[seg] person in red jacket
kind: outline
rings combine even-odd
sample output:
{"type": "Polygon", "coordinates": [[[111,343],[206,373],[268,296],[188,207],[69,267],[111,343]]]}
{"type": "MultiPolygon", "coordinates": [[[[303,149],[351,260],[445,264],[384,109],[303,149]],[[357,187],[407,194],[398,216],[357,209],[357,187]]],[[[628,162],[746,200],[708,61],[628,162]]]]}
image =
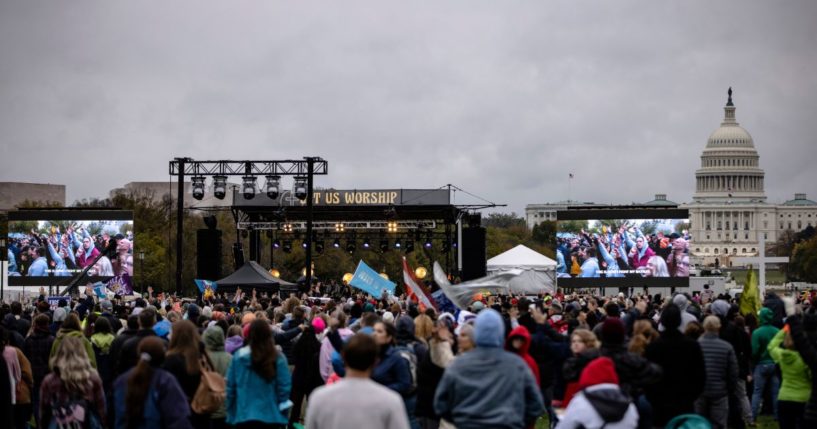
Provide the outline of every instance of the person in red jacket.
{"type": "Polygon", "coordinates": [[[531,336],[527,328],[520,325],[511,331],[506,340],[505,347],[506,350],[519,355],[524,360],[531,370],[538,385],[540,382],[540,375],[538,366],[529,353],[529,350],[531,342],[531,336]]]}

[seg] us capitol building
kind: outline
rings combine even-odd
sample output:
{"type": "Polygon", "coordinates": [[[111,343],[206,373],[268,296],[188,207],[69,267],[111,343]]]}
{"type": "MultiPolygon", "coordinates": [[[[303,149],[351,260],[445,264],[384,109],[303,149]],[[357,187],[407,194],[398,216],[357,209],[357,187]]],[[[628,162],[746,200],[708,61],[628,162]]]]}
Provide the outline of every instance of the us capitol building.
{"type": "MultiPolygon", "coordinates": [[[[806,193],[796,193],[793,199],[779,205],[769,204],[764,191],[764,170],[760,167],[759,156],[751,136],[736,120],[731,87],[728,100],[724,110],[724,118],[719,128],[711,134],[702,153],[700,167],[695,173],[695,191],[692,202],[678,205],[689,210],[692,240],[690,251],[697,263],[714,264],[716,260],[723,266],[728,266],[730,257],[758,255],[760,236],[768,243],[773,243],[786,231],[798,232],[808,227],[817,225],[817,203],[808,199],[806,193]]],[[[594,205],[594,203],[567,202],[527,205],[525,211],[528,228],[546,220],[556,220],[556,210],[565,210],[569,206],[594,205]]],[[[675,206],[674,202],[667,200],[665,194],[658,194],[655,199],[642,205],[675,206]]]]}

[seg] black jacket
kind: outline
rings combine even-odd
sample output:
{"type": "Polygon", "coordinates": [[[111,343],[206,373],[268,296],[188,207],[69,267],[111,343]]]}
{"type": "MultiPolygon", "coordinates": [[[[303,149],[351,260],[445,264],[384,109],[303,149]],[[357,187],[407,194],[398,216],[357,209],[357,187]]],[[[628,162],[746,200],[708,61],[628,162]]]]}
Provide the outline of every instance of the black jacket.
{"type": "Polygon", "coordinates": [[[706,376],[704,358],[701,347],[698,342],[685,336],[676,329],[668,329],[661,333],[661,337],[650,344],[645,351],[645,358],[665,369],[661,378],[658,382],[646,388],[647,397],[653,407],[653,424],[662,427],[673,417],[681,414],[694,413],[694,402],[703,393],[706,376]]]}
{"type": "Polygon", "coordinates": [[[622,346],[603,345],[600,351],[601,356],[605,356],[611,358],[615,365],[616,373],[618,374],[620,387],[623,392],[633,398],[639,397],[645,387],[660,381],[663,371],[661,367],[640,356],[629,352],[622,346]]]}

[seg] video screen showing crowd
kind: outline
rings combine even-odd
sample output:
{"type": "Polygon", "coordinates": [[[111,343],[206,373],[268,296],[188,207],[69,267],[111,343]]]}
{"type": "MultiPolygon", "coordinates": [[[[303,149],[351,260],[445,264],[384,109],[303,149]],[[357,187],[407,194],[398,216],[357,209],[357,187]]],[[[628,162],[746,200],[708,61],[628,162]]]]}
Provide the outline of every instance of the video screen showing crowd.
{"type": "Polygon", "coordinates": [[[621,219],[619,220],[578,220],[559,222],[559,230],[557,234],[557,275],[560,279],[581,278],[627,278],[646,279],[669,278],[689,278],[689,246],[691,237],[688,233],[688,219],[621,219]]]}
{"type": "Polygon", "coordinates": [[[90,267],[87,274],[107,283],[108,288],[122,295],[132,294],[133,288],[133,221],[113,220],[59,220],[27,221],[13,221],[9,223],[8,250],[9,272],[10,284],[17,278],[32,278],[63,277],[68,278],[78,275],[86,268],[90,267]],[[105,251],[112,242],[116,243],[115,254],[104,255],[105,251]]]}

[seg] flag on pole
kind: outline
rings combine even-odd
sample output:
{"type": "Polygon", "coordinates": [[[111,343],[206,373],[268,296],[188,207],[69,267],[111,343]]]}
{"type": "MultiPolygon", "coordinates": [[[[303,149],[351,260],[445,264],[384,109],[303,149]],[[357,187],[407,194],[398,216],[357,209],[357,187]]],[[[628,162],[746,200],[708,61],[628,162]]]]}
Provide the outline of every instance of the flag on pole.
{"type": "Polygon", "coordinates": [[[384,291],[387,291],[390,295],[394,295],[395,283],[385,279],[361,260],[358,265],[353,277],[348,284],[369,294],[374,297],[381,297],[384,291]]]}
{"type": "Polygon", "coordinates": [[[761,303],[759,294],[757,274],[752,266],[747,273],[747,277],[739,303],[740,314],[746,315],[751,313],[757,315],[757,314],[761,308],[761,303]]]}
{"type": "Polygon", "coordinates": [[[405,257],[403,257],[403,276],[404,282],[407,287],[426,308],[433,308],[437,309],[437,305],[436,303],[425,288],[416,278],[413,271],[410,268],[405,257]]]}

